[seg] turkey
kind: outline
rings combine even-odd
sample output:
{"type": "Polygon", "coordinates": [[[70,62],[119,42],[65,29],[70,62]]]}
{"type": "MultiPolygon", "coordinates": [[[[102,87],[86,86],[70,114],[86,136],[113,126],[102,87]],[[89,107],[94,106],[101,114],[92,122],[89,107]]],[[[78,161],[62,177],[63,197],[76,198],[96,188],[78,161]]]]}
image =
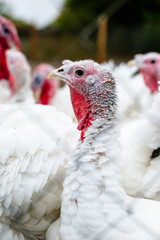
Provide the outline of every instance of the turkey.
{"type": "Polygon", "coordinates": [[[36,99],[38,103],[45,104],[49,104],[54,106],[59,110],[63,112],[67,115],[71,117],[74,121],[76,121],[75,114],[74,114],[70,100],[70,96],[68,86],[66,85],[61,88],[59,88],[59,80],[55,79],[52,79],[48,78],[49,73],[55,68],[50,64],[40,63],[34,70],[32,80],[32,88],[35,98],[36,99]]]}
{"type": "Polygon", "coordinates": [[[159,176],[160,170],[160,123],[159,125],[160,119],[160,115],[159,111],[160,103],[160,93],[159,93],[154,96],[154,97],[151,109],[148,110],[146,114],[146,118],[148,118],[150,122],[150,124],[151,128],[146,130],[151,133],[150,134],[150,138],[147,146],[150,150],[150,156],[148,166],[146,171],[143,177],[141,189],[141,195],[146,198],[153,199],[160,201],[160,180],[159,176]],[[143,191],[143,195],[142,195],[142,191],[143,191]]]}
{"type": "Polygon", "coordinates": [[[60,203],[60,197],[62,190],[62,186],[65,173],[65,165],[70,158],[70,154],[74,147],[78,136],[77,131],[71,119],[61,112],[59,112],[52,106],[45,106],[37,104],[31,104],[18,103],[14,104],[0,104],[0,155],[0,240],[45,239],[45,232],[50,224],[59,217],[60,203]]]}
{"type": "Polygon", "coordinates": [[[6,54],[7,50],[13,47],[13,46],[19,49],[20,49],[20,41],[17,32],[16,28],[12,22],[5,18],[1,16],[0,17],[0,100],[1,102],[5,102],[9,100],[15,90],[15,79],[14,77],[9,70],[8,65],[6,54]]]}
{"type": "Polygon", "coordinates": [[[160,136],[160,124],[159,126],[160,116],[159,110],[160,104],[160,93],[154,95],[151,107],[143,113],[137,121],[134,121],[121,129],[121,135],[120,139],[123,152],[123,157],[124,161],[122,169],[123,169],[123,185],[128,194],[132,196],[143,196],[143,197],[160,201],[160,180],[159,176],[160,168],[160,136]]]}
{"type": "Polygon", "coordinates": [[[32,88],[35,98],[37,101],[37,102],[45,105],[53,103],[52,102],[53,98],[55,98],[55,96],[58,90],[59,86],[59,80],[55,79],[48,78],[49,73],[55,68],[52,65],[43,63],[38,65],[37,65],[33,72],[32,83],[32,88]]]}
{"type": "MultiPolygon", "coordinates": [[[[121,143],[124,163],[123,164],[123,185],[127,193],[133,196],[139,196],[160,201],[159,190],[160,185],[158,177],[154,182],[154,176],[158,176],[160,167],[158,150],[160,145],[160,141],[159,136],[160,132],[159,119],[160,93],[156,93],[158,92],[160,77],[159,73],[160,63],[160,55],[156,53],[149,53],[144,55],[136,55],[135,59],[141,70],[144,75],[144,81],[150,91],[150,97],[147,104],[147,98],[144,107],[143,105],[143,110],[137,119],[129,121],[122,126],[120,131],[121,133],[120,141],[121,143]]],[[[142,98],[146,98],[146,95],[142,95],[142,98]]]]}
{"type": "Polygon", "coordinates": [[[151,53],[143,54],[139,54],[135,55],[134,60],[132,60],[128,63],[131,65],[137,65],[140,70],[140,71],[143,76],[144,82],[149,89],[152,94],[156,92],[158,92],[158,88],[160,83],[159,82],[159,72],[160,58],[160,54],[155,52],[149,52],[151,53]]]}
{"type": "MultiPolygon", "coordinates": [[[[63,187],[62,185],[65,174],[65,165],[70,159],[70,153],[73,149],[78,135],[72,119],[67,116],[63,113],[58,111],[52,106],[45,106],[31,102],[24,98],[30,85],[30,68],[25,58],[22,53],[15,50],[7,50],[7,54],[4,50],[2,65],[0,73],[7,81],[11,82],[9,87],[12,89],[12,97],[9,102],[0,105],[0,162],[0,240],[32,240],[45,239],[45,233],[50,224],[59,217],[60,205],[60,197],[63,187]],[[15,80],[13,76],[18,76],[15,80]],[[7,74],[4,76],[5,70],[7,74]]],[[[5,25],[0,24],[2,28],[0,46],[7,46],[15,39],[14,32],[11,36],[12,31],[10,23],[5,18],[5,25]],[[3,36],[3,32],[6,27],[5,32],[10,33],[3,36]]]]}
{"type": "Polygon", "coordinates": [[[115,77],[117,84],[117,89],[119,101],[118,103],[119,107],[120,122],[124,123],[129,120],[139,117],[139,114],[145,110],[146,110],[146,106],[151,106],[153,96],[158,90],[158,65],[160,62],[160,55],[155,52],[150,52],[145,54],[139,54],[135,55],[134,60],[130,60],[127,64],[123,62],[117,65],[112,61],[107,62],[102,64],[104,66],[108,69],[111,70],[115,77]],[[135,75],[134,73],[139,69],[140,73],[135,75]]]}
{"type": "Polygon", "coordinates": [[[6,53],[8,68],[15,80],[15,84],[14,93],[10,99],[9,101],[10,103],[23,102],[31,104],[29,103],[34,103],[35,101],[32,90],[31,89],[31,83],[32,79],[31,74],[31,68],[27,59],[23,53],[14,49],[8,49],[6,53]]]}
{"type": "MultiPolygon", "coordinates": [[[[154,94],[158,92],[159,82],[158,84],[159,78],[159,70],[160,58],[160,54],[155,52],[148,52],[150,53],[143,54],[139,54],[135,55],[134,60],[130,60],[127,64],[131,66],[136,65],[139,70],[142,77],[143,82],[143,86],[141,83],[141,88],[138,88],[138,89],[135,101],[136,100],[138,100],[139,104],[140,113],[146,110],[152,103],[152,101],[154,94]]],[[[137,81],[135,85],[134,89],[137,88],[138,83],[137,81]]],[[[140,83],[140,77],[138,80],[139,80],[140,83]]]]}
{"type": "Polygon", "coordinates": [[[105,68],[90,60],[85,60],[74,62],[64,61],[63,66],[51,72],[50,77],[52,76],[65,81],[69,86],[73,108],[78,121],[78,129],[82,132],[77,146],[67,167],[66,177],[63,186],[61,213],[61,219],[52,224],[47,233],[47,239],[63,239],[68,240],[72,239],[77,240],[85,239],[114,240],[141,240],[139,239],[151,240],[160,238],[160,203],[156,201],[148,200],[140,198],[133,198],[127,195],[123,189],[121,183],[121,151],[118,140],[117,115],[117,100],[115,80],[111,74],[105,68]]]}
{"type": "Polygon", "coordinates": [[[33,103],[34,101],[33,94],[31,90],[31,68],[26,57],[25,56],[20,50],[20,40],[19,40],[16,28],[11,21],[3,17],[0,17],[0,27],[1,25],[0,35],[3,40],[4,41],[0,41],[0,46],[3,53],[4,54],[0,53],[1,55],[1,75],[0,96],[1,102],[12,102],[12,103],[25,101],[26,102],[33,103]]]}

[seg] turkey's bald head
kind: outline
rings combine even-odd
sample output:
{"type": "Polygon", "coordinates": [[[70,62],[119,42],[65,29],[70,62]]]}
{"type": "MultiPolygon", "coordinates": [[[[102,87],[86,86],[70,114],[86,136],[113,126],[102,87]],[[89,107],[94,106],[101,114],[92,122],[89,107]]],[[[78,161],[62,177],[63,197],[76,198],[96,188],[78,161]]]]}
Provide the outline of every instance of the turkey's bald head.
{"type": "Polygon", "coordinates": [[[143,54],[139,54],[135,55],[134,60],[130,61],[131,63],[132,64],[137,65],[137,66],[142,74],[143,76],[144,81],[146,85],[150,90],[151,94],[152,93],[158,92],[160,77],[159,67],[160,65],[160,54],[155,52],[149,52],[151,53],[143,54]]]}
{"type": "Polygon", "coordinates": [[[116,94],[115,83],[114,79],[111,74],[103,67],[97,63],[90,60],[86,60],[74,62],[68,60],[63,62],[63,66],[51,72],[50,76],[55,77],[64,81],[69,85],[71,95],[71,99],[74,111],[78,121],[79,122],[78,129],[82,131],[81,139],[83,140],[85,131],[96,119],[105,119],[109,121],[114,117],[116,108],[116,94]]]}
{"type": "Polygon", "coordinates": [[[59,87],[59,80],[55,78],[54,79],[54,80],[50,78],[47,78],[49,73],[53,70],[54,70],[54,67],[52,65],[43,63],[44,64],[39,64],[34,70],[32,80],[32,88],[34,95],[34,96],[38,103],[44,104],[45,105],[50,104],[53,99],[55,96],[59,87]]]}
{"type": "Polygon", "coordinates": [[[14,47],[16,47],[19,51],[21,48],[20,41],[18,35],[17,30],[14,24],[9,20],[1,16],[0,17],[0,44],[3,48],[8,49],[14,47]]]}

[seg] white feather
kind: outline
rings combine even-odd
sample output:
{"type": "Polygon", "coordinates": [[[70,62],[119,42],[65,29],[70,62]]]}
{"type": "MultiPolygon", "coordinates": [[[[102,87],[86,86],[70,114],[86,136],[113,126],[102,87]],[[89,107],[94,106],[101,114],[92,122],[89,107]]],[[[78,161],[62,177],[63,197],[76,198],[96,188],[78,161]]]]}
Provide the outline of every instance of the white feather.
{"type": "Polygon", "coordinates": [[[60,197],[62,190],[62,185],[65,173],[65,164],[70,160],[70,153],[74,147],[79,135],[71,119],[51,106],[36,105],[20,104],[10,104],[0,105],[0,149],[1,153],[0,158],[0,208],[1,218],[3,217],[4,224],[0,224],[0,235],[2,240],[26,239],[30,239],[29,235],[38,239],[36,235],[43,236],[49,225],[59,216],[60,202],[60,197]],[[7,219],[10,219],[12,227],[7,226],[7,219]]]}
{"type": "Polygon", "coordinates": [[[152,107],[142,113],[140,118],[128,123],[121,127],[121,137],[120,139],[123,151],[123,157],[124,161],[123,166],[123,184],[127,193],[133,196],[141,196],[147,198],[156,200],[160,201],[159,190],[160,184],[159,179],[160,159],[159,155],[156,159],[151,159],[152,152],[160,146],[160,132],[159,123],[160,117],[159,113],[160,95],[156,94],[153,99],[152,107]]]}

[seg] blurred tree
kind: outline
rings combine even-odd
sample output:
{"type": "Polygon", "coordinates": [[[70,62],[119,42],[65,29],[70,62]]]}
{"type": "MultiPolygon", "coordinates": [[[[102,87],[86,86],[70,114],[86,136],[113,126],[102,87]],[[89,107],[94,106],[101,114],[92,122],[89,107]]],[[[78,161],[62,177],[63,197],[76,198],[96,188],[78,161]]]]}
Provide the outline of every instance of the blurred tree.
{"type": "Polygon", "coordinates": [[[60,15],[54,23],[56,24],[62,29],[67,32],[68,31],[76,33],[78,33],[84,28],[86,24],[88,24],[98,15],[111,3],[114,1],[110,0],[101,0],[97,2],[97,1],[84,0],[78,1],[70,0],[66,0],[64,3],[64,5],[62,11],[60,15]]]}
{"type": "Polygon", "coordinates": [[[57,19],[54,23],[56,25],[64,32],[68,34],[79,34],[87,26],[92,27],[93,31],[88,28],[87,30],[91,32],[90,36],[91,40],[93,36],[95,41],[96,34],[97,26],[96,20],[94,23],[96,27],[90,26],[92,21],[97,18],[98,19],[99,15],[105,13],[109,20],[109,25],[108,27],[109,35],[108,43],[109,49],[107,50],[113,54],[126,54],[131,55],[137,52],[156,51],[160,51],[160,43],[159,45],[160,37],[160,0],[125,0],[101,0],[97,1],[83,0],[79,1],[71,0],[66,0],[61,13],[57,19]],[[121,6],[116,9],[116,5],[120,5],[121,6]]]}
{"type": "Polygon", "coordinates": [[[130,0],[126,1],[118,0],[101,0],[97,1],[83,0],[79,1],[71,0],[66,0],[63,7],[62,11],[60,15],[57,19],[55,23],[65,30],[75,31],[77,33],[84,28],[86,24],[87,24],[91,21],[97,16],[105,11],[106,14],[111,5],[115,5],[124,2],[119,10],[110,14],[112,18],[112,23],[117,23],[124,26],[133,25],[135,26],[143,23],[147,21],[146,14],[154,15],[155,14],[160,14],[160,0],[140,0],[142,1],[136,0],[130,0]]]}

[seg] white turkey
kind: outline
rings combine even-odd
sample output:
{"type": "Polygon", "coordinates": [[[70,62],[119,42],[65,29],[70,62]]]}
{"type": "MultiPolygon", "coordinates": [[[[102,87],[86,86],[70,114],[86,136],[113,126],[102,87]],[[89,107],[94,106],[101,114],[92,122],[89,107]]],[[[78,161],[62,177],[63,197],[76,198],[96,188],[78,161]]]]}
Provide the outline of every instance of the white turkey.
{"type": "MultiPolygon", "coordinates": [[[[135,55],[134,59],[129,61],[128,64],[132,66],[137,66],[140,72],[141,77],[142,75],[143,84],[137,93],[137,97],[139,102],[140,110],[140,112],[147,110],[148,107],[151,106],[153,97],[158,91],[159,84],[159,72],[160,58],[160,54],[155,52],[148,52],[150,53],[143,54],[139,54],[135,55]]],[[[137,83],[136,81],[134,89],[137,88],[137,83]]]]}
{"type": "Polygon", "coordinates": [[[147,95],[142,95],[142,99],[147,100],[143,102],[143,110],[138,118],[132,120],[127,122],[121,126],[121,135],[120,139],[123,151],[123,157],[124,161],[123,168],[123,185],[128,194],[132,196],[141,196],[147,198],[153,199],[160,200],[159,192],[160,188],[159,177],[154,180],[154,177],[159,175],[160,164],[159,159],[159,152],[160,141],[159,137],[160,133],[159,116],[160,97],[158,92],[160,77],[159,73],[160,63],[160,55],[157,53],[151,53],[143,55],[136,55],[135,60],[143,74],[144,81],[150,91],[150,98],[147,99],[147,95]]]}
{"type": "Polygon", "coordinates": [[[34,96],[33,98],[33,93],[31,89],[31,83],[32,79],[31,74],[31,68],[29,64],[27,59],[23,53],[14,49],[9,49],[6,53],[9,71],[10,71],[15,80],[15,85],[14,94],[13,94],[11,99],[10,100],[11,103],[22,102],[29,103],[34,103],[35,101],[34,96]]]}
{"type": "Polygon", "coordinates": [[[57,109],[63,112],[69,116],[75,121],[76,120],[70,100],[69,87],[66,85],[61,88],[59,86],[59,80],[55,79],[52,79],[48,78],[49,73],[55,68],[50,64],[40,63],[42,64],[37,65],[35,69],[34,70],[32,80],[32,88],[35,98],[37,102],[45,105],[48,104],[55,106],[57,109]]]}
{"type": "Polygon", "coordinates": [[[20,41],[17,32],[16,28],[12,22],[5,18],[1,16],[0,17],[0,100],[1,102],[5,102],[9,100],[13,93],[15,89],[15,80],[8,68],[8,66],[6,54],[7,50],[13,47],[14,46],[19,49],[20,49],[20,41]]]}
{"type": "Polygon", "coordinates": [[[84,60],[75,62],[67,61],[58,69],[53,71],[50,76],[66,81],[70,88],[71,98],[74,111],[78,121],[78,128],[81,132],[81,137],[69,163],[67,167],[67,172],[63,187],[61,214],[60,220],[55,222],[49,229],[47,235],[47,239],[76,240],[86,239],[113,240],[141,240],[139,239],[151,240],[160,238],[160,203],[156,201],[130,197],[124,191],[121,184],[121,152],[118,140],[117,117],[117,99],[115,81],[112,75],[105,68],[90,60],[84,60]]]}
{"type": "Polygon", "coordinates": [[[47,105],[52,104],[53,98],[55,98],[55,96],[59,88],[59,80],[55,79],[48,78],[49,73],[55,68],[50,64],[44,63],[40,63],[42,64],[37,65],[34,70],[33,72],[32,81],[32,88],[35,98],[39,104],[47,105]]]}
{"type": "Polygon", "coordinates": [[[1,102],[18,102],[25,101],[34,102],[33,95],[31,89],[31,68],[26,58],[23,53],[19,51],[20,49],[20,42],[16,28],[14,24],[10,21],[4,17],[0,16],[0,71],[0,98],[1,102]]]}
{"type": "Polygon", "coordinates": [[[45,239],[45,232],[49,225],[59,216],[60,202],[60,197],[62,190],[62,186],[65,173],[65,165],[70,158],[70,154],[74,147],[77,136],[77,132],[71,119],[64,114],[58,111],[52,106],[45,106],[37,104],[30,104],[17,103],[15,104],[1,104],[0,107],[0,167],[0,232],[1,240],[41,239],[45,239]]]}
{"type": "Polygon", "coordinates": [[[159,194],[160,186],[159,179],[160,165],[159,149],[160,143],[160,127],[159,122],[160,118],[159,116],[160,98],[159,94],[154,96],[152,106],[147,111],[143,112],[137,120],[132,121],[121,128],[121,135],[120,139],[123,152],[123,161],[124,159],[123,168],[123,185],[127,193],[133,196],[141,196],[153,199],[160,200],[159,194]],[[154,174],[157,179],[152,181],[152,177],[154,180],[154,174]]]}
{"type": "MultiPolygon", "coordinates": [[[[21,53],[12,50],[9,54],[7,51],[9,61],[6,61],[6,51],[3,59],[4,63],[0,69],[0,74],[10,83],[10,79],[14,80],[13,84],[8,84],[12,91],[12,97],[10,102],[16,102],[13,104],[10,103],[0,104],[0,196],[0,240],[32,240],[45,239],[45,233],[50,224],[59,217],[60,205],[60,197],[62,190],[62,186],[65,173],[65,164],[70,160],[70,153],[74,147],[77,137],[77,132],[71,119],[63,113],[59,112],[52,106],[45,106],[28,102],[28,98],[25,100],[26,92],[30,83],[24,79],[29,79],[30,67],[26,64],[26,60],[21,53]],[[13,72],[18,78],[14,79],[13,72]],[[6,70],[8,75],[4,75],[6,70]],[[18,95],[18,90],[21,90],[18,95]]],[[[2,30],[0,37],[0,48],[2,44],[13,43],[11,33],[12,32],[7,20],[5,18],[5,24],[0,24],[0,31],[2,30]]],[[[0,20],[4,20],[2,17],[0,20]]]]}
{"type": "Polygon", "coordinates": [[[129,62],[131,66],[132,65],[137,65],[143,77],[144,82],[149,89],[152,94],[158,92],[159,82],[159,74],[160,54],[155,52],[152,52],[144,54],[139,54],[135,55],[134,59],[129,62]]]}

